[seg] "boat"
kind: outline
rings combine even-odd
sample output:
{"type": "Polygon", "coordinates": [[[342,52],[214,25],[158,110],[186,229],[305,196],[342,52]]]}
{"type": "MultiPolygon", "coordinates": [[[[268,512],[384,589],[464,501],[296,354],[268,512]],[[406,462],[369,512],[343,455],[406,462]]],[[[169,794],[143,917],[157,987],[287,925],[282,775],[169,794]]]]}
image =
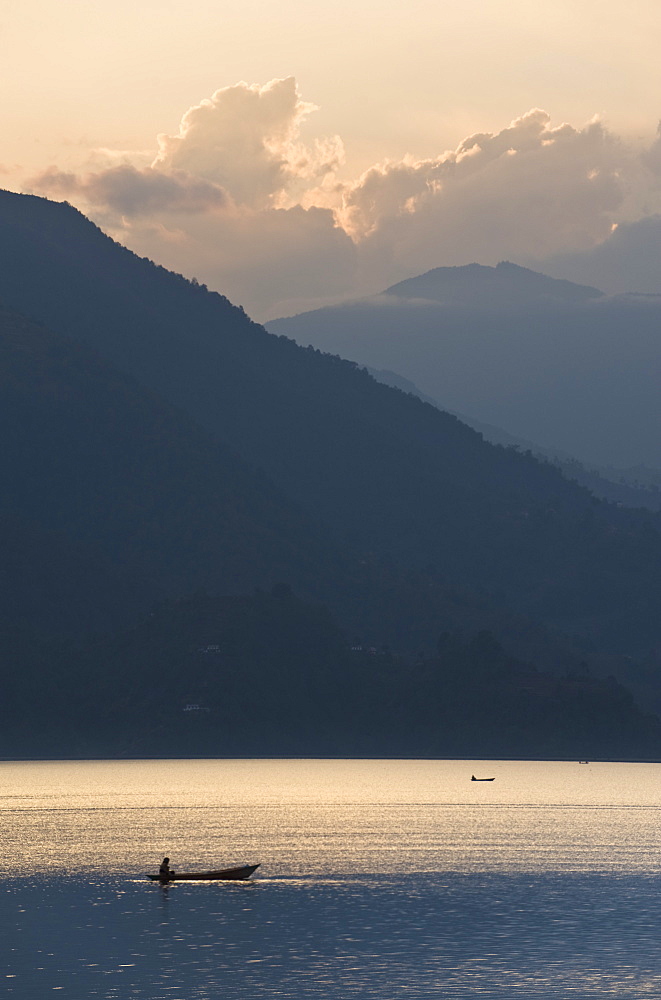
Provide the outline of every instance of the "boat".
{"type": "Polygon", "coordinates": [[[481,778],[477,778],[473,775],[472,777],[471,775],[471,781],[483,781],[490,782],[495,780],[495,778],[493,777],[481,778]]]}
{"type": "Polygon", "coordinates": [[[245,880],[249,878],[259,866],[258,863],[253,865],[247,865],[226,869],[201,872],[170,872],[169,878],[164,878],[159,874],[148,874],[148,878],[153,881],[158,881],[164,884],[174,881],[179,881],[202,880],[208,881],[217,880],[245,880]]]}

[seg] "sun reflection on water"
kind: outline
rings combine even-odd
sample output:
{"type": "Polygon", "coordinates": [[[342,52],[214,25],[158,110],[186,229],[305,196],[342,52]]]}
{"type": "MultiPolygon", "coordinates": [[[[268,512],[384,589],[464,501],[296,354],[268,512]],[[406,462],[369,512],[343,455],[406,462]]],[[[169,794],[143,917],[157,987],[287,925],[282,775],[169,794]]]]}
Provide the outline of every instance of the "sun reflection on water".
{"type": "Polygon", "coordinates": [[[6,995],[31,1000],[57,990],[69,996],[260,1000],[267,997],[316,998],[489,998],[648,998],[661,993],[660,765],[647,764],[596,764],[454,761],[243,761],[7,762],[0,764],[0,803],[2,920],[9,935],[6,995]],[[190,870],[261,861],[256,877],[247,883],[175,883],[165,887],[145,879],[165,855],[190,870]],[[470,782],[471,773],[496,776],[493,783],[470,782]]]}

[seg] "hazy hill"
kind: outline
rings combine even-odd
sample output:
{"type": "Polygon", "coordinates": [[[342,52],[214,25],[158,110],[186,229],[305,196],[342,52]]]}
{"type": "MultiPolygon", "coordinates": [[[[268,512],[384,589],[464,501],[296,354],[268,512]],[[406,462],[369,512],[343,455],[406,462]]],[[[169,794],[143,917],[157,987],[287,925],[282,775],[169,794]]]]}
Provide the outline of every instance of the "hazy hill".
{"type": "Polygon", "coordinates": [[[508,262],[502,262],[495,267],[472,264],[461,267],[441,267],[398,283],[388,288],[384,294],[406,299],[420,299],[455,305],[477,307],[490,311],[494,309],[507,309],[527,303],[536,304],[547,302],[580,303],[602,297],[603,293],[597,289],[588,286],[578,285],[566,280],[554,279],[508,262]]]}
{"type": "MultiPolygon", "coordinates": [[[[457,413],[459,419],[477,431],[488,441],[492,443],[532,453],[542,461],[549,461],[562,471],[565,476],[588,488],[596,497],[631,507],[643,507],[656,512],[661,511],[661,472],[647,468],[615,469],[611,467],[589,466],[556,449],[545,449],[533,442],[512,435],[495,426],[483,423],[463,414],[457,413]]],[[[440,409],[446,409],[439,402],[421,392],[413,382],[396,373],[386,370],[368,368],[368,372],[377,380],[417,396],[440,409]]]]}
{"type": "MultiPolygon", "coordinates": [[[[283,529],[279,512],[264,538],[248,524],[244,536],[257,564],[274,565],[296,585],[302,564],[276,548],[279,538],[300,548],[313,572],[323,564],[309,538],[323,537],[349,556],[349,569],[335,566],[330,585],[319,568],[317,593],[324,599],[342,577],[346,580],[343,624],[414,642],[419,634],[438,634],[444,594],[451,590],[475,595],[472,600],[579,635],[592,649],[636,651],[658,642],[661,598],[661,546],[657,517],[603,505],[554,470],[529,457],[491,446],[457,419],[403,393],[380,384],[352,364],[269,334],[223,298],[164,270],[116,245],[69,205],[5,193],[0,196],[0,297],[10,305],[98,352],[108,362],[184,412],[210,435],[225,469],[229,450],[265,477],[262,493],[268,499],[279,493],[306,514],[283,529]]],[[[209,507],[204,477],[211,458],[197,465],[194,478],[176,469],[172,479],[188,482],[188,503],[171,512],[182,528],[198,538],[197,547],[182,546],[181,565],[168,564],[170,586],[184,586],[183,577],[204,587],[214,562],[213,544],[197,558],[209,531],[228,545],[234,533],[230,500],[209,507]]],[[[107,506],[109,514],[131,502],[120,490],[107,506]]],[[[132,474],[125,465],[117,470],[117,481],[132,474]]],[[[240,545],[236,563],[244,565],[245,545],[240,545]]],[[[149,516],[140,530],[155,531],[149,516]]],[[[141,488],[149,490],[151,472],[141,488]]]]}
{"type": "Polygon", "coordinates": [[[591,465],[625,467],[640,464],[661,468],[661,439],[658,434],[661,411],[656,372],[661,361],[661,296],[604,296],[595,289],[551,279],[508,263],[492,267],[440,268],[394,286],[380,295],[272,322],[268,329],[376,369],[390,369],[415,382],[421,391],[450,409],[552,450],[563,451],[591,465]]]}

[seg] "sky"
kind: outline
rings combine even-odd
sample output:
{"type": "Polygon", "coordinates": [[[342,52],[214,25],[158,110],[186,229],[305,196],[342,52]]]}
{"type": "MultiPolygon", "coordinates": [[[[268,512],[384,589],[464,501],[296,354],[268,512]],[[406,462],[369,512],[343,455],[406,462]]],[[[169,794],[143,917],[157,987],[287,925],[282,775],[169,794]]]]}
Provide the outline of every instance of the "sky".
{"type": "Polygon", "coordinates": [[[70,201],[124,245],[227,295],[260,321],[372,292],[433,267],[509,259],[560,277],[574,277],[610,291],[661,291],[661,7],[656,0],[468,0],[454,3],[426,0],[339,0],[331,6],[308,0],[248,0],[236,6],[209,0],[26,0],[0,8],[0,69],[6,98],[0,109],[0,182],[7,188],[70,201]]]}

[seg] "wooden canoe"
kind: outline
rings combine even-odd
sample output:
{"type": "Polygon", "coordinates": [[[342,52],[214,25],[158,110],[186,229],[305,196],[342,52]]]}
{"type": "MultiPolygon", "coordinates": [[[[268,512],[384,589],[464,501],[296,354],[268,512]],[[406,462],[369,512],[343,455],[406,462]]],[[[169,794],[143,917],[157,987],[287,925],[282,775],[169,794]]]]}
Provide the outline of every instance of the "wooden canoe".
{"type": "Polygon", "coordinates": [[[259,863],[254,865],[246,865],[227,869],[202,872],[175,872],[171,873],[169,878],[162,878],[160,874],[148,875],[149,879],[161,882],[165,884],[174,881],[205,880],[245,880],[249,878],[259,866],[259,863]]]}

